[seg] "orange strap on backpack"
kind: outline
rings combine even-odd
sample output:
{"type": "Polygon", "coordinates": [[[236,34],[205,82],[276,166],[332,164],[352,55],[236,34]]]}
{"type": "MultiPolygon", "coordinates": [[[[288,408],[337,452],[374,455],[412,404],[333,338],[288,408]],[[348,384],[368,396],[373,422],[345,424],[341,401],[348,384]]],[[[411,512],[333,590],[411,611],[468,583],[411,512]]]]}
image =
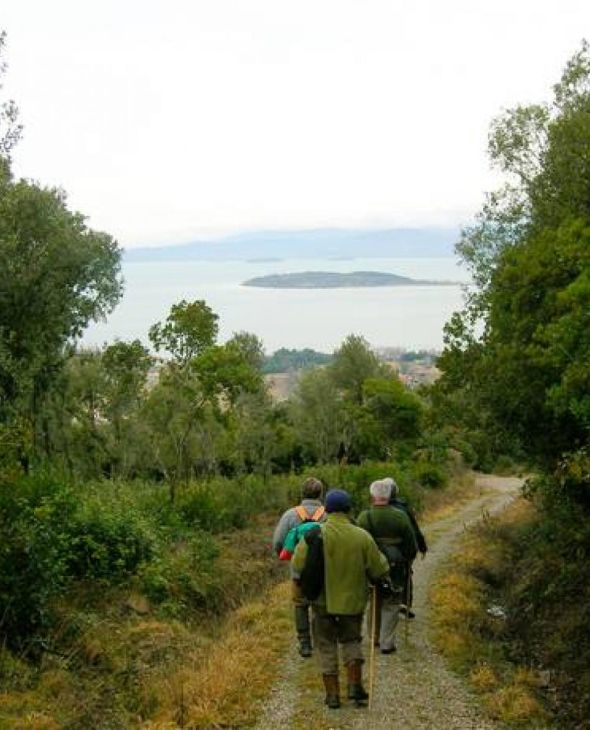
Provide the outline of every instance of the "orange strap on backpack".
{"type": "Polygon", "coordinates": [[[325,511],[324,506],[319,506],[313,514],[312,516],[309,516],[308,511],[301,505],[295,506],[295,510],[302,522],[311,521],[317,522],[321,519],[325,511]]]}

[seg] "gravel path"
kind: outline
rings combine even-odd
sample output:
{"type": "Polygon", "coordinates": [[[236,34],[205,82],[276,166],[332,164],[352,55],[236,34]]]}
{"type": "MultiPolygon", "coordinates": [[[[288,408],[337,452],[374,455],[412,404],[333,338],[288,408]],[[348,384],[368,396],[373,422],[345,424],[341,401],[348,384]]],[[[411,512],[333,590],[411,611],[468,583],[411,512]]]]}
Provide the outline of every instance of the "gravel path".
{"type": "MultiPolygon", "coordinates": [[[[460,678],[448,669],[443,659],[428,642],[429,615],[427,592],[434,576],[452,550],[454,543],[468,525],[480,519],[484,513],[493,513],[504,509],[518,492],[521,479],[480,475],[476,484],[476,497],[451,516],[427,525],[425,531],[430,547],[426,560],[418,559],[414,565],[414,607],[418,617],[407,624],[402,617],[398,631],[398,651],[393,655],[376,655],[376,679],[372,710],[355,708],[345,701],[339,711],[329,711],[323,705],[323,688],[314,662],[301,660],[293,647],[285,658],[284,671],[265,704],[263,714],[256,727],[260,730],[284,728],[340,728],[403,728],[440,728],[446,730],[484,730],[501,727],[480,714],[476,702],[460,678]]],[[[368,646],[364,652],[368,658],[368,646]]]]}

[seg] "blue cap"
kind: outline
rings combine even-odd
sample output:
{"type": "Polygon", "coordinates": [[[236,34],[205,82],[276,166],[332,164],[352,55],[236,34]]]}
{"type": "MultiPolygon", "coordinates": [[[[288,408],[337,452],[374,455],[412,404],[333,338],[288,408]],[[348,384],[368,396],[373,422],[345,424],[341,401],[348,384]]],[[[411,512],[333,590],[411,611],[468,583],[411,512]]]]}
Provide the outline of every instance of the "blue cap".
{"type": "Polygon", "coordinates": [[[328,492],[326,496],[325,505],[326,512],[330,513],[335,512],[348,512],[351,507],[351,502],[350,495],[345,490],[337,489],[333,489],[328,492]]]}

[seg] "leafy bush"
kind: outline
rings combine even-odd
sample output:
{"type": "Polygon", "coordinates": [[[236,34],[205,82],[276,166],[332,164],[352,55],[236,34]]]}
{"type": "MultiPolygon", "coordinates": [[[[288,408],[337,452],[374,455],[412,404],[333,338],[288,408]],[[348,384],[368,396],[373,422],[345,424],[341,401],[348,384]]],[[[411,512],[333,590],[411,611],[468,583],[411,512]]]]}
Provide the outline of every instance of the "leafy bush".
{"type": "Polygon", "coordinates": [[[590,508],[590,448],[583,448],[571,453],[564,454],[558,465],[555,476],[555,480],[562,494],[565,495],[566,499],[570,499],[587,509],[590,508]]]}
{"type": "Polygon", "coordinates": [[[353,511],[360,511],[369,505],[369,487],[371,482],[391,475],[399,485],[402,493],[415,507],[419,500],[419,495],[413,486],[412,481],[408,468],[403,464],[387,462],[366,461],[359,465],[348,465],[344,466],[332,465],[325,465],[318,467],[312,471],[306,472],[305,476],[316,476],[324,482],[326,489],[343,488],[351,494],[353,505],[353,511]]]}
{"type": "Polygon", "coordinates": [[[507,455],[500,455],[496,460],[493,470],[493,474],[504,475],[508,475],[513,474],[516,469],[515,463],[511,457],[507,455]]]}
{"type": "Polygon", "coordinates": [[[448,480],[448,477],[443,467],[435,463],[427,461],[417,461],[413,468],[413,474],[416,480],[424,487],[436,489],[445,486],[448,480]]]}
{"type": "Polygon", "coordinates": [[[3,537],[0,545],[0,634],[4,636],[9,646],[18,647],[24,642],[44,631],[51,623],[51,602],[76,578],[100,578],[115,582],[135,571],[141,562],[151,557],[156,547],[155,535],[144,518],[129,503],[101,500],[94,491],[80,492],[49,473],[0,482],[0,527],[3,537]]]}
{"type": "Polygon", "coordinates": [[[68,571],[71,576],[82,578],[100,578],[115,582],[134,572],[142,562],[151,558],[156,549],[156,538],[153,529],[139,512],[136,506],[122,502],[101,503],[94,500],[82,502],[67,527],[69,540],[68,551],[68,571]]]}
{"type": "Polygon", "coordinates": [[[48,622],[48,606],[50,599],[61,591],[67,582],[67,576],[69,536],[67,532],[67,526],[76,508],[76,502],[73,494],[67,487],[43,476],[32,478],[19,478],[14,481],[6,480],[0,483],[0,527],[3,537],[0,546],[0,629],[9,646],[18,646],[21,639],[34,633],[48,622]]]}
{"type": "Polygon", "coordinates": [[[218,533],[226,530],[244,527],[252,515],[258,514],[261,510],[278,509],[286,505],[289,491],[292,485],[290,478],[278,478],[268,482],[258,475],[248,475],[242,478],[232,479],[218,477],[205,482],[194,482],[179,492],[175,506],[187,526],[196,527],[214,533],[218,533]]]}
{"type": "Polygon", "coordinates": [[[180,544],[173,550],[159,556],[150,562],[143,565],[139,572],[140,585],[142,590],[153,603],[161,606],[175,616],[189,608],[204,608],[213,609],[219,596],[220,584],[215,562],[219,554],[219,548],[211,536],[206,532],[199,530],[192,535],[190,539],[180,544]]]}

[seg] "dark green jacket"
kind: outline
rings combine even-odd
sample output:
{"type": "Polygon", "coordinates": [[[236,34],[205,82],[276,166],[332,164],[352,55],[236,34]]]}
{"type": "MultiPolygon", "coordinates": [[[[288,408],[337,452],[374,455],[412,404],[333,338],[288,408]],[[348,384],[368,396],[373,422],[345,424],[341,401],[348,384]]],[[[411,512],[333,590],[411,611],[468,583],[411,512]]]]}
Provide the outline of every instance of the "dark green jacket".
{"type": "Polygon", "coordinates": [[[410,562],[417,556],[417,545],[415,535],[410,520],[404,512],[387,505],[373,506],[368,510],[363,511],[358,517],[357,524],[371,534],[378,544],[383,540],[386,544],[397,546],[405,559],[410,562]],[[369,512],[372,517],[369,521],[369,512]]]}

